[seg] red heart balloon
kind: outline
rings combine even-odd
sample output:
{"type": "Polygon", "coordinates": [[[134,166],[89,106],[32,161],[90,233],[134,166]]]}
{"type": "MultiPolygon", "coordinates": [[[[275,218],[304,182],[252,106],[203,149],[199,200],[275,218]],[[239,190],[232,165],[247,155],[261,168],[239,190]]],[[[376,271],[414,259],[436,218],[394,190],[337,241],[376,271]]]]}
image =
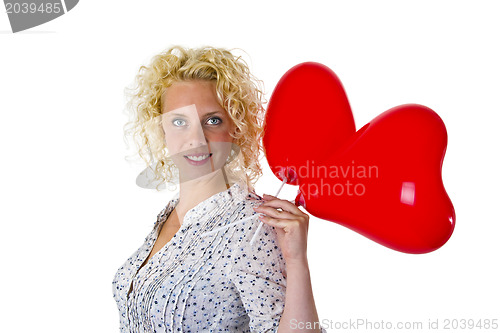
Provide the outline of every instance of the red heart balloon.
{"type": "MultiPolygon", "coordinates": [[[[359,130],[333,154],[315,161],[306,159],[295,168],[298,174],[299,190],[295,204],[302,204],[307,211],[317,217],[339,223],[383,245],[398,251],[417,254],[431,252],[442,246],[450,237],[454,229],[455,221],[455,214],[453,206],[444,188],[441,176],[441,169],[447,143],[447,135],[445,126],[440,117],[432,110],[424,106],[413,104],[409,104],[393,108],[381,114],[359,130]],[[303,167],[305,160],[309,165],[303,167]]],[[[325,152],[328,146],[318,142],[325,152]]]]}
{"type": "Polygon", "coordinates": [[[276,86],[269,101],[264,126],[263,147],[270,166],[274,174],[282,181],[282,175],[287,177],[288,184],[298,185],[296,175],[289,173],[287,166],[302,166],[307,159],[317,159],[325,157],[325,153],[334,151],[349,139],[355,132],[354,121],[349,103],[342,84],[334,72],[324,65],[313,62],[306,62],[293,67],[285,73],[276,86]],[[313,141],[321,144],[312,144],[313,141]]]}

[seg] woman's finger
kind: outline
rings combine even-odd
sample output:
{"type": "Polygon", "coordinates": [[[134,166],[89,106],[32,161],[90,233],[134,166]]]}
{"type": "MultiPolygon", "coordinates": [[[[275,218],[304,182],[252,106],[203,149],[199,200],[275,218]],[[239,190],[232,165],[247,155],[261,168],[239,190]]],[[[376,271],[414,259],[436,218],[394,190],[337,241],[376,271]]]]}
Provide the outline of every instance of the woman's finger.
{"type": "Polygon", "coordinates": [[[254,210],[265,214],[271,217],[281,219],[292,219],[296,218],[296,215],[292,214],[289,212],[284,210],[280,211],[273,207],[263,204],[257,207],[254,207],[254,210]]]}
{"type": "Polygon", "coordinates": [[[260,206],[264,206],[263,205],[272,207],[276,208],[280,208],[293,214],[301,215],[305,214],[296,206],[292,203],[288,201],[279,199],[272,199],[268,201],[266,201],[260,206]]]}
{"type": "Polygon", "coordinates": [[[288,221],[280,219],[274,218],[267,216],[260,215],[259,218],[262,222],[274,227],[286,230],[285,228],[288,226],[288,221]]]}
{"type": "MultiPolygon", "coordinates": [[[[263,195],[262,199],[267,201],[273,199],[279,199],[279,198],[278,197],[267,194],[263,194],[263,195]]],[[[289,200],[281,199],[279,200],[281,200],[287,201],[293,204],[294,204],[295,200],[289,200]]]]}

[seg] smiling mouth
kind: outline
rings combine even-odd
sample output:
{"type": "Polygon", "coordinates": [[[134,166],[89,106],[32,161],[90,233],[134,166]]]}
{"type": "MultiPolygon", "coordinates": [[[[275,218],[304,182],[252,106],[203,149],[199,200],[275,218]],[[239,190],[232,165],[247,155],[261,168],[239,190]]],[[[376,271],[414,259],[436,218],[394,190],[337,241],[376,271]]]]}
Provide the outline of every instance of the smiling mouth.
{"type": "Polygon", "coordinates": [[[211,153],[207,154],[201,154],[185,155],[183,156],[189,160],[193,161],[198,162],[202,161],[212,156],[213,154],[214,153],[211,153]]]}

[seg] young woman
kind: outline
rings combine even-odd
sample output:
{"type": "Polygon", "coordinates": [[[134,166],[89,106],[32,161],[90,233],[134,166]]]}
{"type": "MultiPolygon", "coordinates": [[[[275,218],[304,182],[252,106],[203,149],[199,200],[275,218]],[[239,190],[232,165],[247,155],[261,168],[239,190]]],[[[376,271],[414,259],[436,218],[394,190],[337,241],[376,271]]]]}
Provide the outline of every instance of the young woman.
{"type": "Polygon", "coordinates": [[[149,66],[141,66],[129,103],[132,119],[125,132],[135,138],[140,156],[149,164],[153,164],[155,177],[162,183],[178,181],[179,190],[158,215],[155,225],[143,244],[117,271],[113,281],[113,292],[120,314],[120,328],[122,332],[325,332],[320,326],[312,292],[306,252],[308,223],[309,217],[290,202],[267,195],[259,197],[252,186],[262,173],[258,158],[261,151],[262,123],[263,118],[262,93],[244,61],[224,49],[210,48],[188,49],[173,47],[153,58],[149,66]],[[263,222],[262,229],[256,234],[259,223],[263,222]]]}

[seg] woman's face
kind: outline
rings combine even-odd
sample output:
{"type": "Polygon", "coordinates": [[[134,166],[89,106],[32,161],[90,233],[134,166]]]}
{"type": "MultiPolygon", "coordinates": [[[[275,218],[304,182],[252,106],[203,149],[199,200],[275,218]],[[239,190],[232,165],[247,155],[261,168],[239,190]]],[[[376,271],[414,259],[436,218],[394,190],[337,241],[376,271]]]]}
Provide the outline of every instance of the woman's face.
{"type": "Polygon", "coordinates": [[[218,102],[214,81],[194,80],[173,83],[165,92],[162,97],[162,124],[167,148],[170,156],[179,169],[181,181],[192,180],[222,168],[230,153],[233,139],[230,135],[234,130],[233,122],[227,112],[218,102]]]}

